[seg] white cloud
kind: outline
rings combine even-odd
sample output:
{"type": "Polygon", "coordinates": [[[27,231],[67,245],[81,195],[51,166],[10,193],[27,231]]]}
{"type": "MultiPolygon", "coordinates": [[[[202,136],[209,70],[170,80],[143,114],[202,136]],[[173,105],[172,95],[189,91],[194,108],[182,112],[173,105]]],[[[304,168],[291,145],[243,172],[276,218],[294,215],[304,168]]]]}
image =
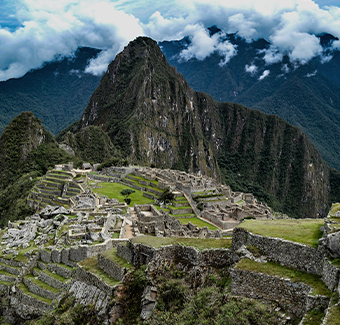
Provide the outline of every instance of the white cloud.
{"type": "Polygon", "coordinates": [[[288,64],[283,64],[281,68],[281,71],[287,74],[288,73],[290,72],[290,67],[289,69],[288,64]]]}
{"type": "MultiPolygon", "coordinates": [[[[0,27],[0,80],[21,76],[29,70],[40,67],[45,61],[50,61],[57,55],[67,56],[81,46],[89,46],[102,49],[100,56],[91,62],[86,72],[100,74],[119,51],[138,35],[147,35],[158,41],[179,39],[189,34],[193,43],[181,54],[182,59],[194,58],[203,59],[217,50],[224,58],[219,65],[225,65],[237,53],[237,49],[228,42],[221,42],[223,34],[210,37],[205,28],[216,25],[227,33],[236,33],[249,42],[253,39],[264,38],[272,43],[270,47],[265,53],[264,59],[268,65],[281,61],[284,55],[288,55],[293,64],[302,64],[315,56],[320,56],[323,62],[329,60],[331,54],[325,54],[316,35],[325,32],[340,38],[340,6],[327,6],[319,7],[314,0],[237,0],[217,0],[212,2],[208,0],[170,0],[165,3],[161,1],[147,0],[16,0],[16,19],[22,24],[17,30],[0,27]]],[[[340,49],[340,40],[332,44],[333,49],[340,49]]]]}
{"type": "Polygon", "coordinates": [[[198,24],[186,29],[189,34],[191,41],[190,45],[179,54],[179,59],[182,60],[187,61],[195,57],[198,60],[203,60],[214,52],[218,52],[224,59],[220,61],[219,65],[223,66],[228,63],[231,57],[235,56],[237,52],[236,47],[228,41],[224,40],[225,34],[223,33],[217,33],[211,36],[210,35],[208,30],[201,24],[198,24]]]}
{"type": "Polygon", "coordinates": [[[258,69],[256,65],[252,64],[251,65],[247,65],[245,66],[245,70],[246,72],[251,74],[253,76],[256,74],[258,69]]]}
{"type": "Polygon", "coordinates": [[[115,9],[114,5],[104,1],[91,2],[87,1],[69,1],[65,0],[56,2],[51,0],[37,1],[27,0],[22,2],[18,14],[23,26],[12,32],[5,29],[0,29],[0,42],[1,46],[0,65],[0,80],[21,76],[31,69],[40,67],[44,62],[53,60],[57,55],[66,56],[70,55],[80,46],[88,46],[104,50],[97,60],[91,62],[88,71],[95,74],[102,73],[106,70],[108,64],[128,41],[144,33],[137,18],[115,9]]]}
{"type": "Polygon", "coordinates": [[[317,70],[315,70],[315,71],[311,73],[308,73],[304,76],[309,78],[315,76],[317,74],[317,70]]]}
{"type": "Polygon", "coordinates": [[[267,77],[270,73],[270,70],[265,70],[262,74],[262,75],[257,79],[261,81],[262,80],[267,77]]]}

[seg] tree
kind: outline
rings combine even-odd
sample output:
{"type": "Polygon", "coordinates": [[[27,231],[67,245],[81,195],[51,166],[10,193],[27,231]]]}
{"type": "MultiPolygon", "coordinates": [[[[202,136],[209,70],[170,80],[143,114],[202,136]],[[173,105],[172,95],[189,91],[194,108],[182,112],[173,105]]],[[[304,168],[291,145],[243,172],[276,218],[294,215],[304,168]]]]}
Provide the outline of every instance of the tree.
{"type": "Polygon", "coordinates": [[[167,204],[171,203],[174,199],[175,196],[174,195],[168,187],[162,194],[159,198],[158,201],[161,202],[165,202],[163,203],[167,204]]]}
{"type": "Polygon", "coordinates": [[[124,200],[127,204],[128,206],[131,202],[131,198],[128,197],[133,193],[135,193],[135,191],[130,189],[125,189],[121,191],[120,194],[124,196],[124,200]]]}

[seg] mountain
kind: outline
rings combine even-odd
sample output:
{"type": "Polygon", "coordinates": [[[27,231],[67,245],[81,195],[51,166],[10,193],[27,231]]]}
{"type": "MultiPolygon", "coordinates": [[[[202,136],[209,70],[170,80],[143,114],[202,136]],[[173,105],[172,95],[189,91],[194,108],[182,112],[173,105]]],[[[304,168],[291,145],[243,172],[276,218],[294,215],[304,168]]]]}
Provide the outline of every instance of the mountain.
{"type": "Polygon", "coordinates": [[[30,190],[36,182],[38,177],[46,173],[48,169],[59,163],[74,160],[74,157],[68,154],[64,150],[60,149],[58,144],[52,135],[41,125],[41,121],[35,117],[32,112],[23,112],[9,123],[0,137],[0,159],[1,163],[0,178],[0,222],[1,226],[5,225],[7,220],[14,220],[19,216],[27,215],[33,212],[26,206],[26,199],[30,190]]]}
{"type": "MultiPolygon", "coordinates": [[[[167,41],[158,43],[170,64],[176,68],[196,91],[203,91],[208,93],[218,100],[236,102],[252,108],[258,109],[267,114],[275,114],[301,129],[307,135],[330,166],[340,169],[340,129],[338,122],[340,115],[340,78],[338,72],[340,68],[340,51],[331,51],[330,47],[336,38],[329,34],[318,35],[320,42],[328,56],[327,60],[321,60],[319,56],[302,65],[290,62],[289,58],[285,56],[282,61],[268,66],[264,60],[265,51],[271,44],[263,39],[248,43],[236,34],[229,34],[223,40],[237,46],[237,55],[233,56],[225,66],[218,65],[223,57],[216,52],[203,60],[191,59],[187,61],[179,59],[179,54],[191,44],[190,38],[186,37],[179,41],[167,41]]],[[[211,34],[218,32],[217,27],[210,29],[211,34]]]]}
{"type": "Polygon", "coordinates": [[[91,95],[99,83],[100,77],[95,76],[83,72],[90,59],[98,56],[99,50],[84,47],[77,50],[73,56],[53,61],[45,64],[42,68],[28,72],[21,78],[4,81],[0,82],[0,134],[2,133],[6,125],[15,117],[24,111],[30,111],[41,120],[43,124],[51,133],[55,135],[65,128],[71,123],[78,120],[87,104],[91,95]]]}
{"type": "Polygon", "coordinates": [[[68,129],[76,134],[90,125],[101,127],[108,135],[117,149],[132,163],[147,165],[153,164],[161,168],[173,168],[222,178],[233,187],[250,191],[276,208],[288,212],[291,216],[304,217],[324,216],[328,210],[328,202],[330,194],[329,168],[315,148],[301,130],[288,124],[277,116],[265,114],[234,103],[219,103],[207,94],[193,91],[181,74],[171,67],[156,42],[146,37],[139,37],[128,45],[109,66],[98,87],[92,96],[80,120],[68,129]]]}

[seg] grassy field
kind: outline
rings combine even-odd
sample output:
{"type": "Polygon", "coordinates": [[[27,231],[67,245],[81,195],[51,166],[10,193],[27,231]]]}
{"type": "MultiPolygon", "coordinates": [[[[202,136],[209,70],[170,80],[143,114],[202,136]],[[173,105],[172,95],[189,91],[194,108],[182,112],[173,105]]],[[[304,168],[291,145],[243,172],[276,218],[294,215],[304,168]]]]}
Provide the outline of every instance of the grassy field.
{"type": "Polygon", "coordinates": [[[215,230],[220,229],[216,227],[196,217],[193,218],[181,218],[177,219],[182,223],[180,224],[188,224],[190,222],[194,224],[200,228],[207,226],[209,229],[210,230],[215,230]]]}
{"type": "Polygon", "coordinates": [[[331,296],[331,292],[322,280],[320,276],[303,272],[271,262],[264,263],[260,263],[244,258],[237,264],[236,268],[241,269],[248,271],[252,271],[269,275],[273,276],[277,276],[285,278],[289,278],[293,282],[302,282],[308,285],[313,288],[312,295],[324,295],[329,297],[331,296]]]}
{"type": "Polygon", "coordinates": [[[185,238],[167,237],[145,236],[139,236],[131,239],[133,243],[139,243],[151,246],[155,248],[159,248],[164,245],[177,244],[181,244],[187,246],[191,246],[195,247],[200,250],[212,248],[231,248],[231,239],[225,239],[203,238],[205,239],[197,238],[185,238]]]}
{"type": "Polygon", "coordinates": [[[118,199],[122,204],[124,201],[124,197],[119,193],[124,189],[131,189],[135,191],[135,193],[131,194],[129,197],[131,198],[131,202],[129,206],[133,207],[135,203],[136,204],[149,204],[154,202],[154,200],[149,199],[143,196],[143,192],[125,185],[118,183],[102,182],[98,184],[103,187],[101,188],[94,188],[93,191],[98,194],[107,196],[111,199],[112,198],[118,199]]]}
{"type": "Polygon", "coordinates": [[[241,223],[239,227],[243,228],[253,233],[268,237],[276,237],[300,243],[308,245],[314,247],[318,247],[318,240],[322,237],[322,233],[319,228],[324,225],[324,219],[289,219],[287,220],[247,220],[241,223]]]}

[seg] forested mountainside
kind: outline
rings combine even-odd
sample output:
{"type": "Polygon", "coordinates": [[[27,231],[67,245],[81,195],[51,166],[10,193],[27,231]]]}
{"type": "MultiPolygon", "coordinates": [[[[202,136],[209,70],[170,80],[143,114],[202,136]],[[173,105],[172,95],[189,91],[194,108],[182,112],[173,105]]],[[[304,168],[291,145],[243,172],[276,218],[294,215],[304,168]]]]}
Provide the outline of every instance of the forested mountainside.
{"type": "MultiPolygon", "coordinates": [[[[256,40],[249,43],[235,34],[230,34],[225,37],[225,40],[236,46],[237,55],[233,56],[226,65],[219,65],[222,57],[216,52],[203,60],[191,59],[187,61],[180,59],[179,54],[191,44],[191,40],[187,37],[179,41],[159,42],[160,47],[171,65],[176,67],[194,90],[207,92],[218,101],[230,101],[239,103],[249,107],[258,109],[268,114],[276,114],[291,124],[299,127],[309,138],[329,165],[340,170],[340,129],[338,123],[340,111],[340,82],[338,73],[340,66],[340,51],[331,48],[333,41],[338,40],[330,34],[319,35],[320,43],[328,54],[327,60],[316,57],[312,60],[303,64],[291,62],[287,56],[280,62],[269,65],[264,60],[264,50],[268,48],[270,43],[263,39],[256,40]]],[[[211,34],[219,32],[218,27],[210,28],[211,34]]]]}
{"type": "Polygon", "coordinates": [[[99,83],[100,77],[89,74],[84,72],[89,60],[97,56],[99,50],[88,48],[79,48],[73,56],[64,58],[47,63],[41,68],[36,70],[31,71],[21,78],[4,81],[0,82],[0,134],[2,133],[6,125],[10,123],[13,118],[25,111],[30,111],[41,120],[45,128],[55,135],[65,128],[71,123],[78,120],[87,104],[91,95],[99,83]]]}
{"type": "Polygon", "coordinates": [[[99,126],[107,133],[115,147],[132,163],[154,165],[161,168],[171,168],[205,174],[226,180],[230,185],[250,191],[276,208],[288,212],[295,217],[311,217],[322,216],[327,213],[331,189],[329,179],[330,170],[316,149],[302,132],[276,116],[270,116],[238,104],[228,103],[219,103],[207,94],[194,92],[182,76],[170,66],[156,42],[148,38],[139,37],[124,49],[109,66],[98,87],[92,96],[79,122],[68,128],[75,133],[91,125],[99,126]]]}

